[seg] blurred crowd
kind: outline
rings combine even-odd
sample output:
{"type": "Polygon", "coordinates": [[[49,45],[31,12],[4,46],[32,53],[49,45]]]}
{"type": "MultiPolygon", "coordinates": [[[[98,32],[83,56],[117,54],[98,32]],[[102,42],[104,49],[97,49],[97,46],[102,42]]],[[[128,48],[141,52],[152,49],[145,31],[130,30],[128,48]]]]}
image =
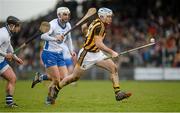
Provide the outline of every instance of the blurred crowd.
{"type": "MultiPolygon", "coordinates": [[[[178,0],[115,0],[88,0],[70,1],[66,2],[61,0],[57,4],[55,8],[46,15],[34,20],[28,21],[22,23],[22,29],[20,33],[14,36],[13,40],[13,44],[15,48],[16,48],[35,33],[38,29],[39,26],[42,21],[50,21],[56,17],[56,8],[62,6],[67,6],[71,11],[71,18],[70,22],[73,26],[83,15],[90,7],[95,7],[97,8],[102,7],[106,7],[111,8],[114,12],[113,22],[111,26],[108,26],[106,39],[105,42],[107,45],[118,52],[120,52],[140,46],[149,43],[150,38],[155,38],[156,42],[157,42],[154,46],[146,48],[124,55],[120,57],[121,61],[121,66],[126,67],[137,67],[135,66],[144,67],[180,67],[180,22],[179,13],[180,9],[178,0]]],[[[24,49],[20,51],[18,55],[25,61],[24,65],[19,67],[20,71],[33,70],[38,70],[42,65],[40,62],[40,51],[44,42],[39,39],[36,39],[24,49]]],[[[73,40],[77,54],[83,43],[84,39],[80,28],[78,28],[72,32],[73,40]]]]}

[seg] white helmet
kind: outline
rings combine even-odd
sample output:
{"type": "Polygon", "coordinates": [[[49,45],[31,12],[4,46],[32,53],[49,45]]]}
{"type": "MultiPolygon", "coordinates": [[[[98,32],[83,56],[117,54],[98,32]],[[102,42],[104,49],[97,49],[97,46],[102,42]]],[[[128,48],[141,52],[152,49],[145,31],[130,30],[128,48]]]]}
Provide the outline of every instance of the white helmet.
{"type": "Polygon", "coordinates": [[[108,8],[103,7],[98,10],[98,15],[99,17],[102,16],[104,17],[113,15],[113,14],[112,10],[108,8]]]}
{"type": "Polygon", "coordinates": [[[57,15],[60,15],[58,14],[62,15],[64,13],[70,14],[70,10],[66,7],[59,7],[57,10],[57,15]]]}

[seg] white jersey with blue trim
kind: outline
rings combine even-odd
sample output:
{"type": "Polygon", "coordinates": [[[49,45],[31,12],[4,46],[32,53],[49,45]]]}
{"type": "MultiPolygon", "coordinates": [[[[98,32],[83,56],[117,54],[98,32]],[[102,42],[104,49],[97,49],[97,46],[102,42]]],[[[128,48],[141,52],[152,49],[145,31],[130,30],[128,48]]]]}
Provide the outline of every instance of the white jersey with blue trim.
{"type": "Polygon", "coordinates": [[[68,45],[65,43],[64,42],[61,46],[63,49],[63,58],[66,59],[71,59],[72,57],[69,50],[68,45]]]}
{"type": "MultiPolygon", "coordinates": [[[[65,36],[63,41],[56,41],[55,38],[56,35],[61,35],[68,31],[70,28],[71,30],[71,26],[69,22],[67,22],[64,28],[60,25],[58,18],[53,20],[50,22],[50,29],[48,33],[47,32],[48,36],[48,37],[52,38],[48,40],[46,39],[45,38],[44,50],[54,52],[60,52],[64,49],[62,47],[62,43],[63,43],[69,38],[71,38],[71,34],[69,32],[69,34],[65,36]]],[[[43,40],[42,36],[41,37],[43,40]]]]}
{"type": "Polygon", "coordinates": [[[11,44],[10,39],[11,39],[11,35],[10,31],[8,31],[7,27],[4,27],[0,28],[0,62],[4,61],[5,57],[5,54],[6,56],[7,52],[11,52],[12,53],[14,51],[11,44]]]}

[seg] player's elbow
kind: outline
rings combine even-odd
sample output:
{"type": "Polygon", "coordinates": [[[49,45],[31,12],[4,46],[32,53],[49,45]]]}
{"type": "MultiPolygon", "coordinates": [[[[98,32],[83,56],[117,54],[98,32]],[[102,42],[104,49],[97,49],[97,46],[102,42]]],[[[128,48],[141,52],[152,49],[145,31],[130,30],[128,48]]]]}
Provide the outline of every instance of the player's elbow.
{"type": "Polygon", "coordinates": [[[84,23],[81,27],[81,31],[82,29],[83,34],[86,34],[88,30],[88,27],[86,22],[85,25],[84,23]]]}
{"type": "Polygon", "coordinates": [[[102,43],[97,41],[95,41],[96,48],[97,47],[100,49],[102,49],[102,43]]]}
{"type": "Polygon", "coordinates": [[[48,37],[48,35],[49,34],[45,33],[41,35],[41,39],[46,40],[46,37],[48,37]]]}

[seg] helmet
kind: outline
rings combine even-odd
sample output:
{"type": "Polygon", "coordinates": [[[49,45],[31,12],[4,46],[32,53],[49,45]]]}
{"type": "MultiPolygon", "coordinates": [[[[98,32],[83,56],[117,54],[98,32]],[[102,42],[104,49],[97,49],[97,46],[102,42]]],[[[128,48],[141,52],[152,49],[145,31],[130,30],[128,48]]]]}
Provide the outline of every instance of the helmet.
{"type": "Polygon", "coordinates": [[[59,14],[68,13],[69,15],[70,11],[67,7],[59,7],[57,10],[57,16],[59,14]]]}
{"type": "Polygon", "coordinates": [[[112,10],[108,8],[103,7],[98,10],[98,15],[99,17],[102,16],[104,17],[113,15],[113,14],[112,10]]]}
{"type": "Polygon", "coordinates": [[[20,24],[20,20],[17,18],[13,16],[9,16],[6,21],[8,25],[9,24],[12,24],[18,26],[20,24]]]}

